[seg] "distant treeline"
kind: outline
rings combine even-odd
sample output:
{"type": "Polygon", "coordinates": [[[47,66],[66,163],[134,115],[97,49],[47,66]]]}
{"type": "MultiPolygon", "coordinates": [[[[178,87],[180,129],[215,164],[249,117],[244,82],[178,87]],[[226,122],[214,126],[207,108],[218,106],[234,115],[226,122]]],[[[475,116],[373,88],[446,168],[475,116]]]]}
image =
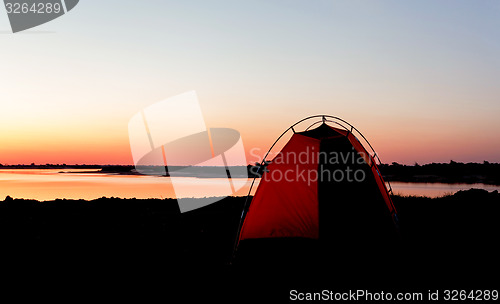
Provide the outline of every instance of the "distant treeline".
{"type": "MultiPolygon", "coordinates": [[[[108,166],[98,165],[90,165],[84,164],[80,165],[78,164],[74,165],[60,164],[37,164],[33,163],[29,165],[23,164],[9,165],[0,163],[0,169],[55,169],[97,169],[102,168],[108,166]]],[[[116,167],[118,166],[114,166],[112,167],[116,167]]]]}
{"type": "MultiPolygon", "coordinates": [[[[386,181],[417,182],[422,182],[461,183],[480,183],[500,185],[500,163],[490,163],[486,161],[482,163],[465,163],[450,161],[450,163],[435,163],[420,165],[417,163],[413,165],[405,165],[394,162],[391,164],[384,164],[378,165],[381,173],[386,181]]],[[[248,166],[248,172],[250,177],[260,176],[265,169],[258,164],[248,166]]]]}
{"type": "MultiPolygon", "coordinates": [[[[464,163],[452,161],[448,163],[440,163],[405,165],[394,162],[391,164],[384,164],[378,165],[382,174],[387,181],[418,182],[464,183],[480,183],[500,185],[500,163],[490,163],[486,161],[482,163],[464,163]]],[[[74,165],[58,164],[4,165],[0,164],[0,169],[101,169],[100,172],[105,173],[116,173],[129,175],[140,174],[162,175],[169,176],[169,168],[171,172],[176,171],[186,176],[205,177],[224,177],[228,174],[215,167],[190,167],[172,166],[168,167],[158,166],[143,166],[139,173],[133,165],[74,165]]],[[[247,172],[249,177],[260,177],[265,168],[257,164],[247,166],[247,172]]],[[[243,177],[244,173],[240,176],[232,176],[235,177],[243,177]]]]}
{"type": "Polygon", "coordinates": [[[382,174],[386,180],[391,181],[416,182],[431,182],[454,183],[471,183],[500,184],[500,163],[490,163],[486,161],[482,163],[464,163],[452,161],[449,163],[434,163],[422,165],[417,164],[413,165],[404,165],[394,162],[391,165],[383,164],[379,166],[382,174]]]}

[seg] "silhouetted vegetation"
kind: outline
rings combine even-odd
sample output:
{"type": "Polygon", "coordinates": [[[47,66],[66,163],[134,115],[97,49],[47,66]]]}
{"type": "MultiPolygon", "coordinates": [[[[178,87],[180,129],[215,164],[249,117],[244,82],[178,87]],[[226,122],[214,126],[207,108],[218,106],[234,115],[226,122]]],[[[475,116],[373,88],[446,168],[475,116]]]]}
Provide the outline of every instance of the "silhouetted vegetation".
{"type": "MultiPolygon", "coordinates": [[[[218,296],[227,295],[250,288],[258,295],[265,291],[286,299],[289,287],[298,288],[345,288],[424,286],[428,288],[445,283],[455,288],[480,284],[480,288],[488,288],[493,282],[490,278],[498,274],[500,251],[497,246],[499,229],[500,193],[481,190],[458,191],[455,195],[436,199],[416,197],[393,197],[399,213],[401,237],[381,260],[377,260],[374,268],[355,268],[367,261],[339,259],[334,255],[314,255],[314,263],[293,251],[260,267],[253,262],[249,269],[244,262],[229,267],[235,237],[245,197],[229,197],[206,207],[181,214],[175,199],[134,199],[102,198],[90,201],[61,199],[43,202],[8,198],[0,202],[0,259],[15,272],[35,271],[42,274],[57,271],[80,278],[81,274],[104,273],[116,280],[129,280],[139,277],[145,280],[157,280],[158,276],[169,281],[168,286],[176,291],[189,287],[207,288],[218,296]],[[260,281],[253,281],[256,275],[260,281]]],[[[374,254],[368,250],[364,254],[368,258],[374,254]]],[[[338,244],[338,253],[342,252],[342,244],[338,244]]],[[[349,226],[341,233],[349,233],[349,226]]]]}
{"type": "Polygon", "coordinates": [[[20,164],[11,165],[5,164],[0,164],[0,169],[99,169],[106,166],[100,165],[94,165],[80,164],[82,165],[77,164],[73,165],[61,164],[49,164],[51,163],[43,164],[39,164],[31,163],[30,165],[20,164]]]}
{"type": "Polygon", "coordinates": [[[422,165],[416,164],[412,166],[399,164],[394,162],[390,165],[381,165],[380,170],[386,180],[391,181],[416,182],[431,182],[454,183],[480,183],[500,185],[500,164],[487,162],[481,163],[463,163],[451,161],[450,163],[434,163],[422,165]]]}

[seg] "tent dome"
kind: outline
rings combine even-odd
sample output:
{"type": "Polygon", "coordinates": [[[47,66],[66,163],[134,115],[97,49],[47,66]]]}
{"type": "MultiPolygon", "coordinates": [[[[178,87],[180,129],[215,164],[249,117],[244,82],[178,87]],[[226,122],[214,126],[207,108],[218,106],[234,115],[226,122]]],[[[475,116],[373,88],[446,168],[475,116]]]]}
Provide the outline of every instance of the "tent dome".
{"type": "Polygon", "coordinates": [[[323,120],[317,127],[296,133],[292,125],[294,133],[290,139],[267,167],[266,171],[262,176],[257,190],[251,202],[244,211],[242,224],[238,236],[238,253],[248,259],[257,260],[257,256],[269,260],[283,260],[284,256],[294,256],[295,260],[300,257],[324,255],[353,258],[383,253],[398,235],[395,223],[396,211],[385,183],[381,175],[374,157],[363,146],[354,134],[355,128],[331,126],[323,115],[323,120]]]}

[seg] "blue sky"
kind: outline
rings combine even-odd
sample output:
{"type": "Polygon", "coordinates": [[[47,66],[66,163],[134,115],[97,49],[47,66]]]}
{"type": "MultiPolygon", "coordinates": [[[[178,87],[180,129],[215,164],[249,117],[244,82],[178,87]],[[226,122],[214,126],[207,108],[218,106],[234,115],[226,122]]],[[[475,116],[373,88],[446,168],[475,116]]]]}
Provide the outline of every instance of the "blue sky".
{"type": "MultiPolygon", "coordinates": [[[[34,146],[40,147],[40,162],[62,151],[69,156],[74,149],[101,149],[116,151],[117,162],[126,162],[130,157],[127,145],[127,122],[134,114],[152,103],[189,90],[197,90],[207,125],[229,127],[239,130],[247,147],[268,147],[285,127],[305,116],[322,113],[339,116],[354,124],[368,137],[384,160],[404,163],[442,161],[500,161],[500,142],[496,133],[500,130],[500,3],[496,1],[261,1],[104,1],[82,0],[76,8],[61,18],[23,33],[9,34],[10,27],[5,12],[0,7],[0,44],[2,48],[0,79],[0,130],[1,153],[8,156],[10,162],[25,162],[18,152],[34,146]]],[[[86,162],[113,162],[113,157],[87,153],[86,162]]]]}

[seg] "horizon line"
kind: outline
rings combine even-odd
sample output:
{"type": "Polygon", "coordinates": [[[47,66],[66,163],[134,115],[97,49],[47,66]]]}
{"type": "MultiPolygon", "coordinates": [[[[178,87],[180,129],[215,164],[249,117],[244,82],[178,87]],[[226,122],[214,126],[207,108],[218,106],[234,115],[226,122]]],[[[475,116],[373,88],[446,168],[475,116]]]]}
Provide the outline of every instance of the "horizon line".
{"type": "MultiPolygon", "coordinates": [[[[91,167],[105,167],[109,166],[132,167],[186,167],[197,166],[195,165],[166,165],[168,166],[160,165],[145,165],[137,166],[133,164],[68,164],[64,163],[60,164],[51,163],[41,164],[4,164],[0,163],[0,167],[36,167],[43,166],[47,167],[51,166],[58,167],[80,167],[84,166],[91,167]]],[[[491,164],[491,165],[500,164],[500,162],[490,162],[486,160],[482,162],[463,162],[451,160],[448,162],[434,162],[422,164],[415,162],[413,164],[409,164],[394,162],[390,162],[378,164],[379,165],[391,165],[414,166],[422,166],[434,164],[480,164],[484,165],[491,164]]],[[[256,162],[253,164],[229,166],[230,167],[251,166],[260,165],[262,162],[256,162]]],[[[198,166],[201,167],[224,167],[222,166],[198,166]]],[[[273,162],[271,161],[265,161],[268,162],[273,162]]]]}

